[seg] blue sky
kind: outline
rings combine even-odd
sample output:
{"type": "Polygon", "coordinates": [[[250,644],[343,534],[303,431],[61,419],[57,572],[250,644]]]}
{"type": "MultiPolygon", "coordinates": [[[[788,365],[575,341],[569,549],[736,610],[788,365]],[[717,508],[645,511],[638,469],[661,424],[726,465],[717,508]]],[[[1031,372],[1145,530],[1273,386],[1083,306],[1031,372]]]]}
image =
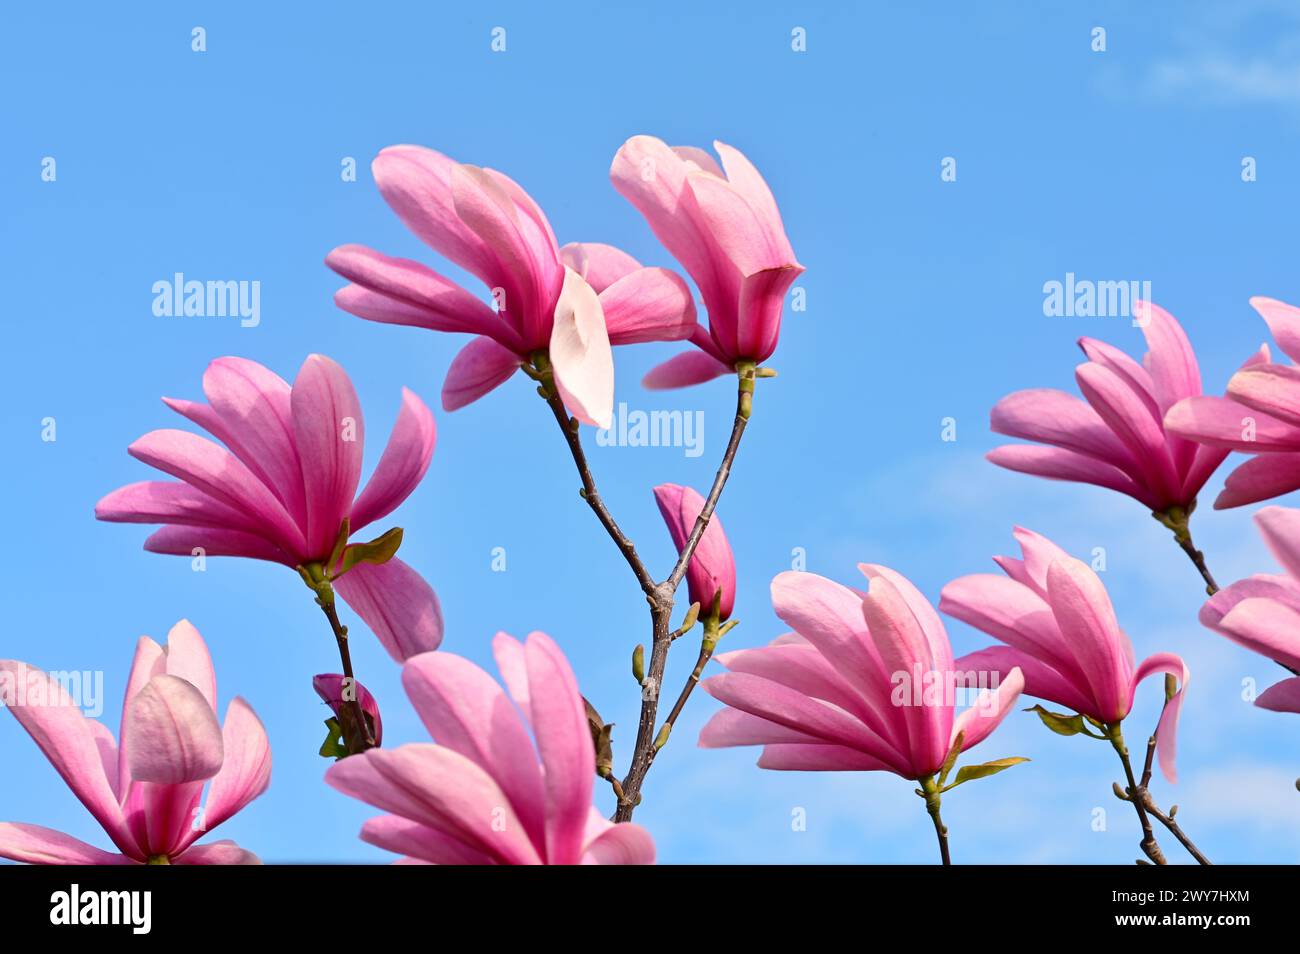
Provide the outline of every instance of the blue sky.
{"type": "MultiPolygon", "coordinates": [[[[1181,783],[1155,789],[1214,861],[1294,862],[1300,852],[1297,721],[1242,702],[1241,679],[1271,682],[1281,670],[1198,627],[1199,580],[1165,531],[1130,499],[1002,472],[985,462],[988,408],[1006,392],[1031,385],[1071,388],[1077,337],[1090,334],[1140,354],[1140,333],[1123,318],[1045,318],[1042,284],[1066,277],[1151,281],[1154,299],[1184,322],[1212,391],[1267,334],[1246,300],[1257,293],[1300,302],[1294,227],[1300,135],[1300,19],[1280,3],[1176,4],[1145,17],[1126,4],[801,5],[752,1],[742,4],[474,4],[317,4],[309,14],[250,4],[141,5],[128,12],[49,5],[6,9],[0,51],[9,88],[1,166],[8,364],[0,386],[10,553],[0,584],[4,622],[0,653],[49,669],[104,670],[113,727],[135,638],[189,617],[214,652],[222,703],[241,693],[267,723],[275,756],[271,790],[220,831],[270,861],[386,859],[354,837],[372,810],[323,786],[322,718],[309,677],[336,668],[334,644],[300,580],[271,564],[213,559],[204,573],[139,548],[147,529],[95,523],[91,509],[101,494],[150,473],[124,450],[142,432],[176,423],[159,396],[198,397],[205,364],[225,353],[252,357],[290,378],[309,352],[330,354],[352,374],[367,414],[372,467],[407,384],[434,406],[458,337],[364,323],[332,306],[339,281],[321,262],[332,246],[356,241],[457,273],[405,231],[369,181],[368,159],[389,143],[419,143],[511,174],[542,204],[561,239],[611,242],[651,264],[673,264],[606,176],[616,147],[637,132],[702,146],[717,138],[743,149],[770,180],[801,262],[808,310],[789,315],[721,510],[741,574],[731,648],[763,644],[781,631],[766,590],[801,547],[809,570],[852,583],[860,560],[892,565],[936,600],[942,584],[1012,550],[1011,526],[1031,526],[1079,555],[1106,548],[1105,581],[1139,653],[1181,652],[1194,672],[1180,738],[1181,783]],[[261,282],[261,322],[153,316],[151,285],[179,271],[194,278],[261,282]],[[358,160],[358,182],[340,180],[343,158],[358,160]],[[943,157],[957,159],[957,181],[940,181],[943,157]],[[207,52],[191,51],[193,27],[206,28],[207,52]],[[43,418],[57,419],[57,442],[41,441],[43,418]],[[57,181],[41,181],[42,158],[55,157],[57,181]],[[1242,157],[1256,159],[1257,181],[1242,182],[1242,157]],[[807,52],[791,51],[793,28],[806,29],[807,52]],[[506,52],[489,49],[496,26],[506,28],[506,52]],[[940,440],[945,417],[956,419],[957,441],[940,440]],[[1106,28],[1106,51],[1091,50],[1095,26],[1106,28]]],[[[428,478],[395,518],[407,529],[403,553],[438,589],[448,624],[444,648],[489,666],[492,633],[546,630],[563,645],[587,694],[613,723],[618,764],[627,758],[638,699],[627,660],[649,625],[632,577],[577,496],[577,478],[546,410],[522,377],[468,409],[438,416],[439,442],[428,478]],[[505,548],[507,571],[492,572],[494,547],[505,548]]],[[[696,750],[693,736],[717,703],[700,693],[653,771],[639,813],[667,862],[927,862],[937,855],[921,800],[894,776],[769,773],[754,768],[755,750],[696,750]]],[[[1136,822],[1108,790],[1119,766],[1101,744],[1051,735],[1029,714],[1015,714],[977,754],[1030,756],[1032,763],[951,793],[944,804],[957,862],[1127,862],[1136,855],[1136,822]]],[[[706,488],[729,429],[733,392],[726,380],[683,392],[648,393],[637,383],[674,345],[618,349],[617,398],[634,408],[703,411],[705,449],[587,446],[605,498],[659,575],[674,557],[650,490],[665,480],[706,488]]],[[[108,842],[14,721],[0,718],[5,775],[0,818],[56,827],[105,847],[108,842]]],[[[1210,512],[1223,472],[1208,487],[1193,529],[1221,582],[1273,568],[1246,511],[1210,512]]],[[[381,701],[389,744],[425,739],[387,657],[354,619],[356,671],[381,701]]],[[[1132,715],[1136,739],[1154,723],[1160,689],[1153,679],[1132,715]]],[[[951,622],[958,653],[987,645],[987,637],[951,622]]],[[[695,654],[679,647],[670,669],[683,680],[695,654]]]]}

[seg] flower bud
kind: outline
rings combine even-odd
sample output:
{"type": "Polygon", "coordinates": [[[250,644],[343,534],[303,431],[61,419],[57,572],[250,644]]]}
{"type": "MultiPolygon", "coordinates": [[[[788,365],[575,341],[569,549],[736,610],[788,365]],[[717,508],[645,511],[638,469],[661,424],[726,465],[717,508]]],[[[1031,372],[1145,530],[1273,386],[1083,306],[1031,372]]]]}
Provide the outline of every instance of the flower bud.
{"type": "MultiPolygon", "coordinates": [[[[715,511],[687,568],[686,577],[691,602],[700,604],[703,617],[711,615],[717,594],[720,590],[719,621],[729,618],[734,604],[736,583],[734,559],[719,518],[715,511]]],[[[656,501],[678,552],[682,551],[704,505],[704,499],[693,489],[673,484],[663,484],[654,489],[656,501]]]]}

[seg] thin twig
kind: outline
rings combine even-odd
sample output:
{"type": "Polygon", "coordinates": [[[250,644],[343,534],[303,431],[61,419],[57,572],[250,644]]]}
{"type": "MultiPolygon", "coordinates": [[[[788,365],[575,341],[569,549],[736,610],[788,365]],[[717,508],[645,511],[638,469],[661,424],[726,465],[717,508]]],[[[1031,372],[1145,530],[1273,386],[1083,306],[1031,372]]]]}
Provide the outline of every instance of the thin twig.
{"type": "Polygon", "coordinates": [[[535,379],[539,381],[539,393],[547,402],[564,436],[582,483],[581,495],[595,514],[630,566],[641,588],[648,598],[654,598],[656,585],[637,553],[634,544],[621,529],[605,505],[598,491],[584,452],[579,433],[568,413],[554,383],[553,373],[547,356],[540,352],[533,356],[535,379]]]}
{"type": "Polygon", "coordinates": [[[1137,794],[1139,787],[1131,765],[1129,751],[1121,733],[1120,724],[1117,722],[1107,726],[1107,738],[1112,744],[1122,763],[1128,784],[1125,790],[1136,811],[1143,833],[1143,837],[1140,846],[1149,859],[1156,865],[1166,865],[1167,861],[1156,840],[1149,818],[1142,800],[1137,794]]]}
{"type": "Polygon", "coordinates": [[[1168,815],[1159,809],[1149,791],[1149,786],[1153,772],[1153,762],[1157,744],[1157,737],[1154,732],[1148,741],[1143,772],[1137,794],[1147,812],[1161,822],[1199,864],[1208,866],[1213,864],[1196,846],[1184,832],[1174,819],[1173,814],[1176,810],[1176,805],[1168,815]]]}
{"type": "Polygon", "coordinates": [[[941,802],[941,793],[935,779],[931,777],[918,779],[922,787],[916,792],[925,799],[927,811],[931,818],[935,829],[940,851],[942,864],[948,866],[952,865],[948,837],[948,830],[941,818],[940,812],[941,802]]]}

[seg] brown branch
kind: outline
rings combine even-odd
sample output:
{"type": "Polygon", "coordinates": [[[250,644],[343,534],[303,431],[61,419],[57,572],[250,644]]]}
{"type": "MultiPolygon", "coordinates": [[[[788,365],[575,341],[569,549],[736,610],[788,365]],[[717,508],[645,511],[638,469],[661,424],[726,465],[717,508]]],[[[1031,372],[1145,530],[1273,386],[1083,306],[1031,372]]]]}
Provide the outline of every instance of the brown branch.
{"type": "Polygon", "coordinates": [[[1143,772],[1137,793],[1145,810],[1159,821],[1179,842],[1200,865],[1212,865],[1211,861],[1199,850],[1174,819],[1177,808],[1173,806],[1167,815],[1159,809],[1149,791],[1149,786],[1153,771],[1153,763],[1157,742],[1157,736],[1154,732],[1148,741],[1143,772]]]}
{"type": "Polygon", "coordinates": [[[1152,826],[1139,792],[1139,787],[1130,762],[1129,751],[1120,730],[1120,722],[1115,722],[1107,727],[1107,737],[1115,749],[1122,763],[1128,784],[1125,790],[1126,796],[1121,794],[1116,785],[1116,794],[1133,804],[1143,832],[1143,837],[1140,846],[1149,859],[1156,865],[1167,865],[1167,861],[1155,838],[1152,826]]]}
{"type": "Polygon", "coordinates": [[[533,355],[533,366],[529,373],[539,382],[538,392],[547,402],[564,436],[582,483],[581,494],[624,557],[648,598],[654,599],[656,585],[637,553],[634,545],[622,530],[608,510],[599,494],[585,455],[575,421],[571,419],[555,385],[549,359],[543,351],[533,355]]]}
{"type": "MultiPolygon", "coordinates": [[[[642,785],[659,748],[667,741],[667,735],[698,680],[695,674],[688,680],[668,720],[657,734],[655,727],[658,711],[658,699],[672,638],[669,626],[673,596],[715,509],[726,483],[751,412],[756,367],[751,361],[737,364],[738,384],[737,407],[731,435],[708,496],[690,536],[683,547],[673,571],[659,588],[659,600],[651,600],[653,638],[650,668],[642,695],[642,704],[633,756],[623,783],[626,799],[619,804],[614,816],[616,822],[630,821],[639,802],[642,785]]],[[[697,670],[701,673],[708,660],[702,649],[702,660],[697,659],[697,670]]]]}

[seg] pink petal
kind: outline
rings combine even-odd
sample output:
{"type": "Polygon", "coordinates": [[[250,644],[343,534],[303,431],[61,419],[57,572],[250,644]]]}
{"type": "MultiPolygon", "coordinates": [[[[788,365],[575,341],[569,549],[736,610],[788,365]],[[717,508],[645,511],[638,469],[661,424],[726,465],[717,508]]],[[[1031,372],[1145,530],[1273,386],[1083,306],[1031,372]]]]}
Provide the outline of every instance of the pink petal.
{"type": "Polygon", "coordinates": [[[788,262],[795,261],[794,254],[786,236],[777,204],[766,182],[756,168],[740,150],[716,140],[713,144],[721,159],[727,180],[746,200],[762,219],[775,244],[780,248],[781,256],[788,262]]]}
{"type": "Polygon", "coordinates": [[[1062,635],[1046,599],[1019,582],[992,574],[971,574],[951,581],[941,591],[940,610],[1011,646],[1038,658],[1059,671],[1073,674],[1078,671],[1073,654],[1062,635]]]}
{"type": "Polygon", "coordinates": [[[613,359],[600,302],[594,290],[573,271],[566,268],[563,291],[556,305],[549,352],[554,369],[556,385],[567,408],[582,422],[606,429],[611,425],[613,408],[613,359]]]}
{"type": "Polygon", "coordinates": [[[895,773],[906,776],[908,772],[907,758],[873,732],[864,724],[839,708],[767,679],[741,672],[712,676],[701,683],[702,688],[721,702],[745,712],[824,742],[848,746],[892,766],[895,773]]]}
{"type": "Polygon", "coordinates": [[[531,633],[524,645],[530,692],[533,727],[544,768],[547,861],[551,864],[575,864],[581,859],[583,835],[592,801],[595,755],[584,706],[576,681],[564,655],[550,638],[541,633],[531,633]]]}
{"type": "Polygon", "coordinates": [[[1151,376],[1156,399],[1162,414],[1181,399],[1202,394],[1199,369],[1194,352],[1181,326],[1170,313],[1151,302],[1135,302],[1132,310],[1135,321],[1141,327],[1149,349],[1144,361],[1151,376]]]}
{"type": "Polygon", "coordinates": [[[1276,498],[1300,488],[1300,453],[1275,453],[1256,456],[1236,467],[1227,477],[1223,490],[1215,501],[1214,509],[1226,509],[1276,498]]]}
{"type": "Polygon", "coordinates": [[[306,559],[324,560],[332,551],[343,520],[349,514],[360,478],[364,440],[364,421],[360,404],[352,383],[339,365],[322,354],[308,356],[300,370],[292,388],[292,415],[297,446],[303,462],[308,511],[306,559]]]}
{"type": "Polygon", "coordinates": [[[93,722],[85,717],[61,685],[41,671],[14,660],[0,660],[0,675],[7,675],[8,679],[0,679],[0,687],[6,706],[37,745],[74,794],[91,813],[118,847],[125,852],[134,848],[125,826],[115,789],[106,772],[100,746],[100,737],[93,722]],[[15,692],[26,689],[26,697],[11,701],[7,691],[12,688],[15,692]]]}
{"type": "Polygon", "coordinates": [[[1182,400],[1172,407],[1165,418],[1164,425],[1167,431],[1211,447],[1254,453],[1269,451],[1300,451],[1300,429],[1226,398],[1210,396],[1200,396],[1182,400]],[[1253,440],[1245,437],[1253,430],[1253,440]]]}
{"type": "Polygon", "coordinates": [[[1133,468],[1133,456],[1092,407],[1073,395],[1057,390],[1044,388],[1017,391],[999,400],[990,413],[990,427],[995,433],[1056,446],[1103,461],[1125,470],[1133,468]]]}
{"type": "Polygon", "coordinates": [[[620,279],[642,268],[639,262],[630,255],[613,246],[600,243],[575,243],[568,243],[560,249],[561,262],[576,272],[600,294],[620,279]]]}
{"type": "Polygon", "coordinates": [[[366,485],[351,507],[350,530],[354,532],[390,514],[412,493],[427,472],[435,446],[436,426],[432,412],[410,389],[402,388],[402,403],[396,422],[379,462],[366,485]]]}
{"type": "MultiPolygon", "coordinates": [[[[291,553],[301,552],[304,542],[303,531],[271,490],[231,453],[205,438],[185,431],[164,429],[150,432],[129,446],[128,453],[145,463],[186,482],[223,504],[240,511],[261,526],[261,535],[291,553]]],[[[243,525],[231,528],[239,531],[243,525]]]]}
{"type": "Polygon", "coordinates": [[[693,350],[676,355],[652,369],[643,379],[643,387],[654,390],[667,389],[691,386],[709,381],[721,376],[733,373],[733,369],[705,353],[693,350]]]}
{"type": "Polygon", "coordinates": [[[546,340],[550,314],[564,278],[557,251],[541,247],[535,223],[525,217],[501,182],[485,170],[470,165],[458,165],[451,170],[451,188],[456,214],[482,241],[484,253],[491,263],[492,277],[488,284],[501,287],[504,293],[503,311],[521,332],[524,347],[536,347],[546,340]]]}
{"type": "Polygon", "coordinates": [[[180,620],[169,630],[165,652],[165,673],[185,680],[198,689],[210,708],[216,712],[216,678],[208,648],[199,631],[187,620],[180,620]]]}
{"type": "Polygon", "coordinates": [[[203,376],[204,392],[225,431],[235,437],[238,443],[230,448],[275,494],[299,526],[305,526],[306,510],[302,471],[295,444],[291,412],[291,389],[287,382],[265,367],[253,361],[236,357],[214,359],[203,376]]]}
{"type": "Polygon", "coordinates": [[[1180,657],[1170,653],[1158,653],[1143,661],[1135,673],[1129,694],[1130,704],[1137,685],[1150,675],[1157,673],[1173,674],[1178,680],[1178,690],[1165,706],[1157,726],[1157,758],[1164,777],[1171,783],[1177,783],[1176,764],[1176,734],[1182,702],[1190,675],[1186,665],[1180,657]]]}
{"type": "Polygon", "coordinates": [[[460,286],[416,261],[389,256],[360,245],[344,245],[329,252],[325,265],[355,284],[336,293],[336,304],[359,317],[381,322],[422,327],[437,331],[497,335],[509,338],[514,337],[492,308],[460,286]]]}
{"type": "Polygon", "coordinates": [[[509,799],[538,851],[545,850],[544,793],[538,758],[525,727],[509,698],[488,674],[468,660],[448,653],[424,653],[409,659],[402,671],[402,685],[431,737],[474,762],[495,779],[509,799]]]}
{"type": "MultiPolygon", "coordinates": [[[[916,777],[932,774],[941,765],[948,750],[953,716],[952,703],[942,696],[936,701],[913,701],[912,692],[925,687],[916,687],[915,681],[934,673],[944,680],[951,676],[951,654],[949,649],[946,668],[935,656],[934,649],[921,623],[898,588],[884,574],[870,577],[870,588],[861,606],[873,641],[892,679],[904,679],[902,686],[908,691],[901,709],[907,728],[907,755],[916,777]]],[[[946,682],[939,687],[946,691],[946,682]]]]}
{"type": "Polygon", "coordinates": [[[203,556],[238,556],[264,560],[283,564],[291,567],[297,564],[297,559],[261,537],[239,531],[185,526],[164,526],[145,540],[144,549],[149,552],[190,557],[199,555],[193,551],[201,550],[203,556]]]}
{"type": "Polygon", "coordinates": [[[599,299],[611,345],[620,345],[656,341],[689,340],[696,324],[696,310],[691,291],[676,273],[663,268],[640,268],[627,274],[600,290],[599,299]]]}
{"type": "Polygon", "coordinates": [[[365,821],[360,834],[361,840],[382,849],[410,856],[428,863],[444,865],[490,865],[498,863],[495,857],[476,848],[471,847],[435,828],[394,815],[385,815],[365,821]]]}
{"type": "Polygon", "coordinates": [[[1093,711],[1094,704],[1090,697],[1090,688],[1080,677],[1064,675],[1040,660],[1020,650],[1005,646],[992,646],[961,657],[960,663],[964,671],[996,673],[1001,682],[1005,682],[1015,669],[1020,669],[1024,680],[1023,694],[1028,695],[1063,706],[1074,712],[1096,715],[1093,711]]]}
{"type": "Polygon", "coordinates": [[[785,295],[793,283],[805,269],[794,263],[764,269],[745,275],[741,284],[737,333],[737,354],[760,363],[768,359],[775,350],[778,340],[785,295]]]}
{"type": "Polygon", "coordinates": [[[764,746],[757,764],[759,768],[787,771],[883,771],[902,774],[891,764],[854,749],[834,744],[805,744],[774,743],[764,746]]]}
{"type": "Polygon", "coordinates": [[[1228,395],[1251,409],[1276,418],[1289,425],[1300,425],[1300,370],[1293,366],[1273,364],[1257,364],[1238,370],[1231,378],[1228,385],[1228,395]]]}
{"type": "Polygon", "coordinates": [[[953,657],[950,643],[942,620],[935,609],[919,590],[903,575],[883,565],[862,563],[857,567],[870,582],[880,577],[885,579],[901,597],[919,626],[926,641],[935,669],[943,671],[952,669],[953,657]]]}
{"type": "Polygon", "coordinates": [[[1199,622],[1208,628],[1218,631],[1221,620],[1236,605],[1246,599],[1257,598],[1274,600],[1300,612],[1300,583],[1290,577],[1261,574],[1257,574],[1251,577],[1237,581],[1221,589],[1204,603],[1199,613],[1199,622]]]}
{"type": "MultiPolygon", "coordinates": [[[[788,727],[742,710],[728,707],[720,710],[713,715],[701,730],[697,743],[700,748],[720,748],[783,743],[820,743],[820,738],[788,727]]],[[[770,678],[761,673],[754,674],[770,678]]],[[[793,686],[796,691],[800,691],[799,687],[793,686]]]]}
{"type": "Polygon", "coordinates": [[[244,699],[236,696],[228,705],[222,731],[224,743],[224,761],[213,781],[206,800],[205,829],[210,831],[239,812],[267,789],[270,783],[272,762],[269,741],[262,722],[244,699]]]}
{"type": "Polygon", "coordinates": [[[171,863],[177,865],[258,865],[262,864],[258,856],[240,847],[231,840],[221,840],[201,845],[193,845],[179,855],[172,858],[171,863]]]}
{"type": "Polygon", "coordinates": [[[581,860],[581,864],[602,865],[651,865],[655,863],[656,852],[653,839],[648,831],[639,825],[630,822],[611,826],[586,844],[581,860]]]}
{"type": "Polygon", "coordinates": [[[334,582],[334,589],[368,625],[394,660],[400,662],[416,654],[436,649],[441,642],[443,634],[443,619],[437,595],[421,575],[395,556],[382,564],[359,563],[334,582]]]}
{"type": "Polygon", "coordinates": [[[1129,387],[1146,404],[1154,418],[1159,418],[1161,413],[1154,394],[1154,384],[1148,371],[1141,364],[1119,349],[1105,342],[1082,336],[1077,343],[1089,359],[1105,367],[1120,377],[1129,387]]]}
{"type": "MultiPolygon", "coordinates": [[[[659,139],[642,135],[629,138],[618,151],[611,166],[610,177],[616,190],[633,204],[645,218],[658,239],[693,278],[706,302],[722,301],[725,282],[718,274],[720,266],[732,270],[729,263],[715,261],[714,254],[694,214],[695,204],[688,191],[686,182],[692,166],[659,139]]],[[[710,322],[725,322],[726,316],[720,310],[718,315],[710,314],[710,322]]],[[[732,292],[733,304],[738,294],[732,292]]]]}
{"type": "Polygon", "coordinates": [[[437,830],[505,864],[536,864],[542,862],[504,793],[494,780],[475,763],[445,746],[410,744],[394,749],[373,749],[338,761],[326,771],[325,781],[341,793],[437,830]]]}
{"type": "Polygon", "coordinates": [[[1300,713],[1300,677],[1292,677],[1273,685],[1260,694],[1255,701],[1256,706],[1273,711],[1300,713]]]}
{"type": "Polygon", "coordinates": [[[479,337],[467,344],[454,358],[446,376],[442,391],[442,408],[450,412],[470,404],[505,382],[519,369],[523,362],[517,354],[487,337],[479,337]]]}
{"type": "Polygon", "coordinates": [[[1054,447],[1027,445],[1005,445],[987,453],[986,460],[1010,470],[1051,479],[1093,484],[1131,496],[1151,509],[1160,509],[1163,502],[1161,498],[1115,467],[1077,453],[1054,447]]]}
{"type": "Polygon", "coordinates": [[[492,648],[494,658],[508,692],[520,710],[526,722],[531,726],[532,722],[530,689],[529,685],[525,649],[522,643],[505,632],[498,632],[493,639],[492,648]]]}
{"type": "Polygon", "coordinates": [[[1086,399],[1131,453],[1135,469],[1131,473],[1136,477],[1141,474],[1142,482],[1170,503],[1187,503],[1178,499],[1181,489],[1181,479],[1175,468],[1159,419],[1152,416],[1143,402],[1116,374],[1095,363],[1086,363],[1076,368],[1076,380],[1086,399]]]}
{"type": "Polygon", "coordinates": [[[1107,593],[1098,576],[1085,563],[1069,557],[1054,561],[1048,571],[1048,600],[1061,632],[1080,672],[1089,685],[1096,709],[1091,713],[1107,723],[1126,716],[1131,700],[1129,688],[1132,675],[1127,638],[1120,629],[1107,593]]]}
{"type": "Polygon", "coordinates": [[[986,689],[981,692],[972,706],[957,716],[953,723],[951,743],[955,742],[958,735],[962,735],[962,751],[968,750],[986,738],[1003,720],[1017,701],[1025,686],[1023,671],[1014,667],[994,690],[986,689]]]}
{"type": "Polygon", "coordinates": [[[859,592],[815,574],[787,570],[773,578],[770,588],[773,608],[777,616],[814,646],[860,695],[863,701],[875,714],[878,725],[889,726],[892,731],[884,738],[899,746],[905,737],[902,715],[889,701],[890,676],[872,642],[861,608],[862,597],[859,592]]]}
{"type": "Polygon", "coordinates": [[[256,534],[261,528],[259,522],[240,511],[225,505],[187,483],[176,481],[144,481],[126,485],[106,495],[96,504],[95,515],[98,520],[128,523],[165,523],[214,528],[233,528],[256,534]]]}
{"type": "Polygon", "coordinates": [[[1254,519],[1271,553],[1295,579],[1300,579],[1300,510],[1285,508],[1278,506],[1268,506],[1255,513],[1254,519]]]}
{"type": "Polygon", "coordinates": [[[496,285],[494,260],[482,240],[457,214],[451,188],[452,173],[460,164],[434,150],[410,145],[385,147],[372,163],[372,173],[376,184],[385,200],[409,229],[436,251],[476,276],[490,286],[496,285]]]}
{"type": "Polygon", "coordinates": [[[1266,297],[1258,296],[1250,298],[1249,303],[1265,320],[1275,341],[1285,354],[1294,361],[1300,361],[1300,309],[1278,300],[1266,297]]]}
{"type": "Polygon", "coordinates": [[[1241,600],[1226,613],[1215,628],[1238,644],[1283,664],[1293,670],[1300,669],[1300,612],[1288,605],[1269,599],[1253,597],[1241,600]]]}
{"type": "MultiPolygon", "coordinates": [[[[727,652],[713,657],[730,671],[748,673],[766,678],[811,697],[832,703],[859,718],[879,735],[888,736],[889,726],[879,722],[871,708],[864,704],[860,696],[816,648],[809,644],[797,645],[788,644],[727,652]]],[[[784,741],[778,738],[765,741],[784,741]]]]}
{"type": "Polygon", "coordinates": [[[121,741],[118,751],[116,774],[119,784],[114,786],[120,801],[130,780],[128,751],[129,740],[125,731],[125,720],[130,701],[154,676],[166,673],[167,657],[162,647],[148,636],[142,636],[138,639],[122,707],[122,717],[119,729],[121,741]]]}
{"type": "Polygon", "coordinates": [[[172,785],[212,778],[220,768],[224,757],[221,730],[212,707],[196,687],[184,679],[171,675],[157,675],[130,700],[123,724],[123,736],[129,745],[129,769],[132,780],[172,785]]]}
{"type": "Polygon", "coordinates": [[[69,835],[50,829],[29,824],[0,822],[0,857],[23,863],[49,865],[124,865],[134,863],[132,859],[120,854],[107,852],[85,843],[69,835]]]}

